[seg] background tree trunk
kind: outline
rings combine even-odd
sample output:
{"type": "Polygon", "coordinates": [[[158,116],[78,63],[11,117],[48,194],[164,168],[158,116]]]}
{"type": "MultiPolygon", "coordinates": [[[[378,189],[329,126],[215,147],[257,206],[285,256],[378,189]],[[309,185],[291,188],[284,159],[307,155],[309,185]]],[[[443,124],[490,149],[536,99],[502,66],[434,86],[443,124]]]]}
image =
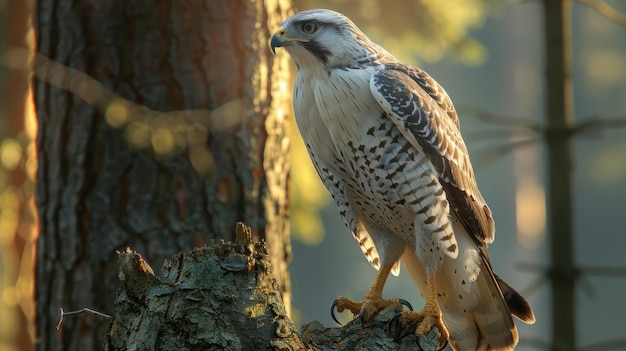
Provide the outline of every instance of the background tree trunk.
{"type": "Polygon", "coordinates": [[[138,109],[119,111],[116,96],[97,93],[75,75],[60,74],[38,59],[36,74],[57,85],[38,80],[34,84],[39,133],[38,137],[39,161],[37,200],[41,224],[36,273],[37,327],[40,350],[100,350],[109,322],[88,314],[65,319],[59,332],[55,330],[61,308],[67,311],[88,307],[111,314],[118,282],[115,250],[129,246],[158,267],[164,258],[206,243],[209,238],[232,240],[236,221],[242,221],[251,226],[253,239],[267,239],[274,273],[288,301],[289,282],[285,268],[290,256],[287,211],[287,142],[282,112],[289,95],[274,83],[288,74],[286,58],[274,60],[266,44],[271,31],[286,15],[288,4],[278,1],[181,1],[141,2],[82,0],[75,1],[39,0],[37,12],[37,42],[40,55],[89,75],[119,96],[155,111],[198,110],[192,127],[182,116],[153,113],[138,115],[138,109]]]}
{"type": "Polygon", "coordinates": [[[577,269],[575,259],[575,248],[573,227],[572,164],[572,143],[574,119],[573,100],[571,18],[571,0],[544,0],[545,49],[546,55],[546,107],[547,129],[546,137],[548,152],[548,182],[550,250],[551,264],[549,276],[552,284],[552,349],[556,351],[576,350],[576,291],[577,269]]]}

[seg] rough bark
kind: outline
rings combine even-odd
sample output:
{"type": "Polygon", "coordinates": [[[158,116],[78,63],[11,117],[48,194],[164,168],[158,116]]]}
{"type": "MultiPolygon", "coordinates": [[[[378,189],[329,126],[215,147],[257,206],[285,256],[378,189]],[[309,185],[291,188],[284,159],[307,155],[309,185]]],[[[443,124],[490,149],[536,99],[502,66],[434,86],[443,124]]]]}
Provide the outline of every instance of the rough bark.
{"type": "Polygon", "coordinates": [[[291,349],[300,350],[305,348],[297,335],[296,328],[288,318],[276,280],[271,277],[270,262],[265,243],[251,241],[249,228],[244,231],[241,225],[239,232],[244,235],[236,242],[212,242],[207,246],[195,249],[187,254],[180,253],[164,263],[160,273],[156,276],[140,255],[129,250],[118,254],[119,277],[124,284],[117,297],[115,318],[112,322],[105,349],[110,350],[239,350],[291,349]]]}
{"type": "MultiPolygon", "coordinates": [[[[358,318],[341,328],[325,328],[318,321],[303,325],[301,337],[287,315],[276,280],[272,277],[266,243],[252,242],[249,229],[239,225],[237,242],[212,242],[206,247],[198,248],[187,254],[179,254],[165,262],[159,274],[155,275],[150,267],[139,254],[128,250],[118,253],[119,276],[124,285],[118,292],[115,315],[111,324],[105,350],[344,350],[416,350],[415,326],[388,325],[387,321],[399,312],[399,308],[391,308],[374,315],[370,321],[364,323],[358,318]]],[[[419,340],[423,350],[435,350],[438,343],[438,332],[434,329],[429,337],[419,340]]]]}
{"type": "Polygon", "coordinates": [[[37,202],[41,224],[37,255],[36,285],[38,344],[40,350],[100,350],[109,322],[88,314],[65,319],[60,330],[56,331],[60,307],[68,311],[87,307],[111,314],[117,286],[115,251],[129,246],[154,263],[215,239],[229,239],[236,222],[243,220],[251,226],[253,238],[269,242],[274,273],[283,289],[290,288],[286,268],[290,255],[287,213],[287,142],[282,112],[289,96],[274,83],[288,74],[285,58],[274,60],[267,45],[270,30],[285,16],[288,6],[279,1],[159,1],[39,0],[37,12],[37,46],[40,55],[71,69],[50,72],[50,65],[36,63],[35,99],[39,130],[38,139],[39,159],[37,202]],[[111,112],[120,100],[138,104],[146,109],[125,110],[126,121],[111,112]],[[193,110],[193,127],[167,111],[193,110]],[[88,79],[71,73],[85,73],[100,84],[87,84],[88,79]],[[96,94],[91,89],[94,85],[113,93],[96,94]]]}

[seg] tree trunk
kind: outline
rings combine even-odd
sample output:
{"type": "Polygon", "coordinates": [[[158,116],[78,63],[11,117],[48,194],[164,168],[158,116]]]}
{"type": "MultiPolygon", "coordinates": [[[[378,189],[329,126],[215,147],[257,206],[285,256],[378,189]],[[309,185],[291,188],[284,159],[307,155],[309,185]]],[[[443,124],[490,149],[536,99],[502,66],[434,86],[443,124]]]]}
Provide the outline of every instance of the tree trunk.
{"type": "Polygon", "coordinates": [[[303,326],[301,335],[297,334],[295,325],[287,315],[276,282],[272,277],[265,243],[251,241],[250,230],[240,223],[236,242],[211,242],[208,246],[177,255],[165,263],[157,275],[140,255],[129,250],[118,254],[119,277],[123,284],[117,296],[115,314],[104,350],[233,350],[360,350],[364,351],[397,350],[401,351],[419,349],[426,351],[437,350],[440,333],[435,327],[426,337],[417,338],[415,332],[416,324],[409,325],[387,322],[400,312],[400,307],[392,307],[375,314],[367,323],[359,317],[341,328],[326,328],[316,321],[303,326]]]}
{"type": "Polygon", "coordinates": [[[287,212],[287,143],[283,115],[289,95],[274,83],[288,75],[286,58],[273,59],[267,44],[271,30],[285,17],[288,5],[279,1],[178,1],[142,2],[83,0],[71,1],[39,0],[37,12],[37,40],[39,56],[36,61],[34,90],[39,131],[37,143],[39,151],[37,202],[41,226],[37,257],[36,283],[38,350],[101,350],[109,322],[90,314],[65,318],[60,330],[56,331],[60,308],[69,311],[87,307],[111,314],[118,283],[115,251],[129,246],[154,263],[208,242],[211,238],[232,240],[236,221],[245,221],[252,229],[252,238],[267,240],[274,273],[288,301],[289,280],[285,270],[290,254],[287,212]],[[194,110],[188,113],[169,113],[182,110],[194,110]]]}
{"type": "Polygon", "coordinates": [[[576,350],[576,311],[575,290],[577,275],[575,266],[572,206],[572,153],[571,149],[573,125],[573,92],[571,46],[571,4],[569,0],[544,0],[544,20],[546,35],[546,96],[548,162],[549,222],[551,253],[551,261],[550,276],[552,284],[552,324],[553,342],[552,349],[557,351],[576,350]]]}
{"type": "Polygon", "coordinates": [[[105,346],[105,350],[277,350],[302,350],[305,346],[298,336],[296,328],[287,315],[276,281],[272,278],[266,243],[252,242],[249,228],[241,224],[237,227],[239,236],[236,242],[210,242],[208,246],[196,249],[189,253],[180,253],[165,263],[160,273],[155,274],[141,256],[128,250],[118,254],[119,275],[123,285],[116,300],[116,311],[105,346]]]}

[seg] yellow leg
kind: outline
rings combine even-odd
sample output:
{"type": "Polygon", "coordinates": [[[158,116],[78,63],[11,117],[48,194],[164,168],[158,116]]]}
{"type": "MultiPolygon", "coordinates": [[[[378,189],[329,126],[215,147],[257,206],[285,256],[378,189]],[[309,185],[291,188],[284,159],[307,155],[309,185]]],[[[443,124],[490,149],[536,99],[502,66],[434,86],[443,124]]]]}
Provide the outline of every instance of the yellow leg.
{"type": "Polygon", "coordinates": [[[365,295],[362,302],[355,302],[341,296],[337,298],[334,303],[338,312],[349,310],[355,315],[360,314],[363,318],[364,321],[369,320],[373,314],[386,308],[392,306],[401,306],[400,300],[396,299],[383,300],[382,293],[388,276],[393,266],[394,265],[383,265],[380,268],[374,280],[372,285],[365,295]]]}
{"type": "Polygon", "coordinates": [[[435,273],[432,273],[427,276],[427,285],[426,302],[422,310],[418,312],[405,311],[401,319],[401,321],[413,322],[418,321],[419,323],[416,329],[416,334],[423,336],[427,335],[433,327],[437,328],[441,335],[439,339],[440,343],[440,347],[443,347],[449,338],[449,334],[443,322],[442,315],[438,302],[436,291],[435,273]]]}

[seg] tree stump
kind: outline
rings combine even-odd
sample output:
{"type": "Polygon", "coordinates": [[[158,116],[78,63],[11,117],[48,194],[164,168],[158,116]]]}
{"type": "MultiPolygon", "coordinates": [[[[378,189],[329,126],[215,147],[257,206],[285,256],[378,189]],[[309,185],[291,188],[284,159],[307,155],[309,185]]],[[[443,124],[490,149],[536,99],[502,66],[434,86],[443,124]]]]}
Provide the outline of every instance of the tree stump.
{"type": "MultiPolygon", "coordinates": [[[[370,321],[364,323],[359,317],[341,328],[326,328],[316,321],[304,325],[299,335],[296,327],[287,314],[278,285],[272,275],[266,242],[252,242],[249,229],[239,222],[236,242],[212,241],[208,246],[194,249],[188,253],[180,253],[165,262],[158,276],[139,254],[128,249],[124,252],[118,252],[119,277],[123,285],[118,292],[115,304],[115,315],[110,326],[105,346],[106,350],[372,350],[416,350],[416,336],[411,332],[416,326],[389,327],[387,321],[400,312],[400,308],[391,308],[374,315],[370,321]]],[[[435,350],[431,346],[437,344],[436,336],[433,343],[424,338],[422,350],[435,350]]]]}

